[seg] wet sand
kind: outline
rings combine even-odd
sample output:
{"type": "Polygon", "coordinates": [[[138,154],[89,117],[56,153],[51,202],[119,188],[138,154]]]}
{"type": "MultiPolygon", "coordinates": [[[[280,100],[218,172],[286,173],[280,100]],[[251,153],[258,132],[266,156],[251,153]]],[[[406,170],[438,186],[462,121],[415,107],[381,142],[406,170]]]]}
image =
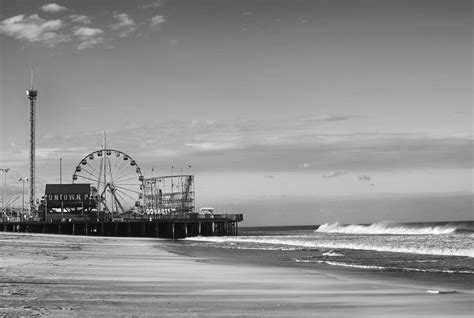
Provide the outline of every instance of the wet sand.
{"type": "MultiPolygon", "coordinates": [[[[415,282],[409,285],[397,283],[396,279],[380,279],[355,272],[314,270],[309,268],[279,266],[261,259],[254,263],[217,254],[213,258],[212,251],[206,254],[170,253],[174,245],[164,240],[138,238],[114,238],[0,233],[0,316],[71,316],[75,317],[124,316],[201,316],[314,317],[378,317],[407,316],[420,317],[471,316],[473,312],[473,293],[467,289],[449,294],[428,294],[424,284],[415,282]]],[[[442,283],[441,288],[448,288],[448,284],[442,283]]]]}

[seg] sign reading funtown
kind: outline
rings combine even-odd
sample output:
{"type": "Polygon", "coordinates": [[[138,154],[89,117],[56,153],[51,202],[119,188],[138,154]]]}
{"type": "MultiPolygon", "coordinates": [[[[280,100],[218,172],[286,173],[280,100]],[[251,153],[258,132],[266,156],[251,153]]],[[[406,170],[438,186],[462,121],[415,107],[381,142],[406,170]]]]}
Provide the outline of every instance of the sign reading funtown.
{"type": "Polygon", "coordinates": [[[88,206],[90,203],[90,199],[91,197],[90,192],[91,188],[90,184],[47,184],[45,190],[45,197],[44,195],[45,202],[49,208],[60,207],[67,207],[88,206]]]}
{"type": "Polygon", "coordinates": [[[44,198],[49,201],[47,202],[54,201],[84,201],[89,199],[89,194],[49,194],[44,198]]]}

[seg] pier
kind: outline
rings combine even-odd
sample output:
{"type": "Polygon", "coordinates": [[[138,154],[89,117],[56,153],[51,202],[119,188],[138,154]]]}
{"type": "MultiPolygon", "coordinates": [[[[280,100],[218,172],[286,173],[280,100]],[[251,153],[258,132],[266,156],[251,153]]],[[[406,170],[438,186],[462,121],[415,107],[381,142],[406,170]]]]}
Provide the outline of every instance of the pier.
{"type": "Polygon", "coordinates": [[[175,239],[197,236],[238,236],[238,222],[243,221],[243,214],[214,214],[215,208],[202,208],[200,212],[195,212],[194,168],[188,165],[185,173],[176,174],[172,165],[170,175],[153,176],[153,167],[151,176],[145,176],[137,161],[128,154],[120,150],[107,147],[105,130],[103,138],[103,148],[90,152],[77,161],[72,174],[72,184],[62,183],[62,162],[60,157],[60,184],[46,184],[44,195],[37,197],[35,179],[35,158],[36,100],[39,92],[33,89],[33,71],[31,78],[31,89],[27,90],[30,109],[30,148],[29,177],[21,177],[18,181],[23,182],[21,211],[16,210],[12,205],[21,195],[6,201],[6,174],[12,169],[6,168],[0,169],[4,174],[4,181],[0,227],[0,231],[71,235],[130,237],[149,237],[175,239]],[[29,207],[25,209],[25,181],[29,181],[29,207]]]}
{"type": "Polygon", "coordinates": [[[75,219],[71,219],[51,218],[47,221],[40,221],[28,220],[24,221],[3,219],[0,226],[0,230],[7,232],[37,233],[71,235],[98,236],[129,237],[147,237],[177,239],[196,236],[234,236],[238,235],[238,222],[243,221],[243,214],[218,214],[210,216],[206,215],[200,215],[196,213],[189,213],[187,214],[154,216],[150,218],[130,219],[93,219],[89,218],[75,219]]]}

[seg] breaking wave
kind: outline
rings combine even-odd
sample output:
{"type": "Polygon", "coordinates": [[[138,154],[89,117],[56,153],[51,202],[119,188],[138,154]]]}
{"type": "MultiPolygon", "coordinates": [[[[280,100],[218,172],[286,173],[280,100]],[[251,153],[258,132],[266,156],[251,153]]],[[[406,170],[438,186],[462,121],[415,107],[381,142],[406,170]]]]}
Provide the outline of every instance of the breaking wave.
{"type": "Polygon", "coordinates": [[[274,236],[250,236],[228,237],[200,237],[191,237],[183,240],[190,241],[207,242],[220,244],[220,247],[229,248],[230,242],[241,244],[241,249],[260,249],[262,250],[274,248],[278,246],[292,247],[297,250],[325,248],[330,249],[371,250],[381,252],[410,253],[412,254],[433,255],[458,256],[474,257],[474,249],[471,247],[455,247],[419,246],[410,246],[397,241],[393,243],[384,242],[384,246],[368,242],[341,242],[329,240],[321,240],[321,238],[300,236],[288,236],[284,237],[274,236]]]}
{"type": "Polygon", "coordinates": [[[423,269],[410,267],[405,267],[399,268],[391,266],[364,265],[360,264],[355,264],[343,262],[320,260],[295,259],[293,260],[299,263],[315,263],[326,264],[334,266],[354,268],[364,269],[381,270],[389,270],[411,272],[439,273],[443,273],[454,274],[456,273],[461,274],[474,274],[474,271],[464,270],[438,269],[434,268],[423,269]]]}
{"type": "Polygon", "coordinates": [[[457,227],[452,225],[434,226],[417,226],[419,227],[383,222],[366,225],[357,225],[353,224],[349,225],[342,225],[337,222],[334,223],[326,223],[320,226],[315,232],[324,233],[340,233],[347,234],[370,235],[381,235],[385,234],[400,235],[433,235],[452,234],[457,231],[457,227]]]}

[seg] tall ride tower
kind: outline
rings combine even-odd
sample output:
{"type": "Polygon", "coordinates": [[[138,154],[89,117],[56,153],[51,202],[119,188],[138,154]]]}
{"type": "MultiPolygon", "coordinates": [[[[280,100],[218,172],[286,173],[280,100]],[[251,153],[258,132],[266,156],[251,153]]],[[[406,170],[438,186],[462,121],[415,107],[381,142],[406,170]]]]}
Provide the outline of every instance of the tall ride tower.
{"type": "Polygon", "coordinates": [[[33,71],[31,77],[31,89],[26,91],[26,94],[29,100],[30,104],[29,112],[30,130],[30,179],[29,177],[30,183],[30,195],[29,199],[30,209],[30,213],[35,207],[35,115],[36,99],[38,94],[37,90],[33,90],[33,71]]]}

